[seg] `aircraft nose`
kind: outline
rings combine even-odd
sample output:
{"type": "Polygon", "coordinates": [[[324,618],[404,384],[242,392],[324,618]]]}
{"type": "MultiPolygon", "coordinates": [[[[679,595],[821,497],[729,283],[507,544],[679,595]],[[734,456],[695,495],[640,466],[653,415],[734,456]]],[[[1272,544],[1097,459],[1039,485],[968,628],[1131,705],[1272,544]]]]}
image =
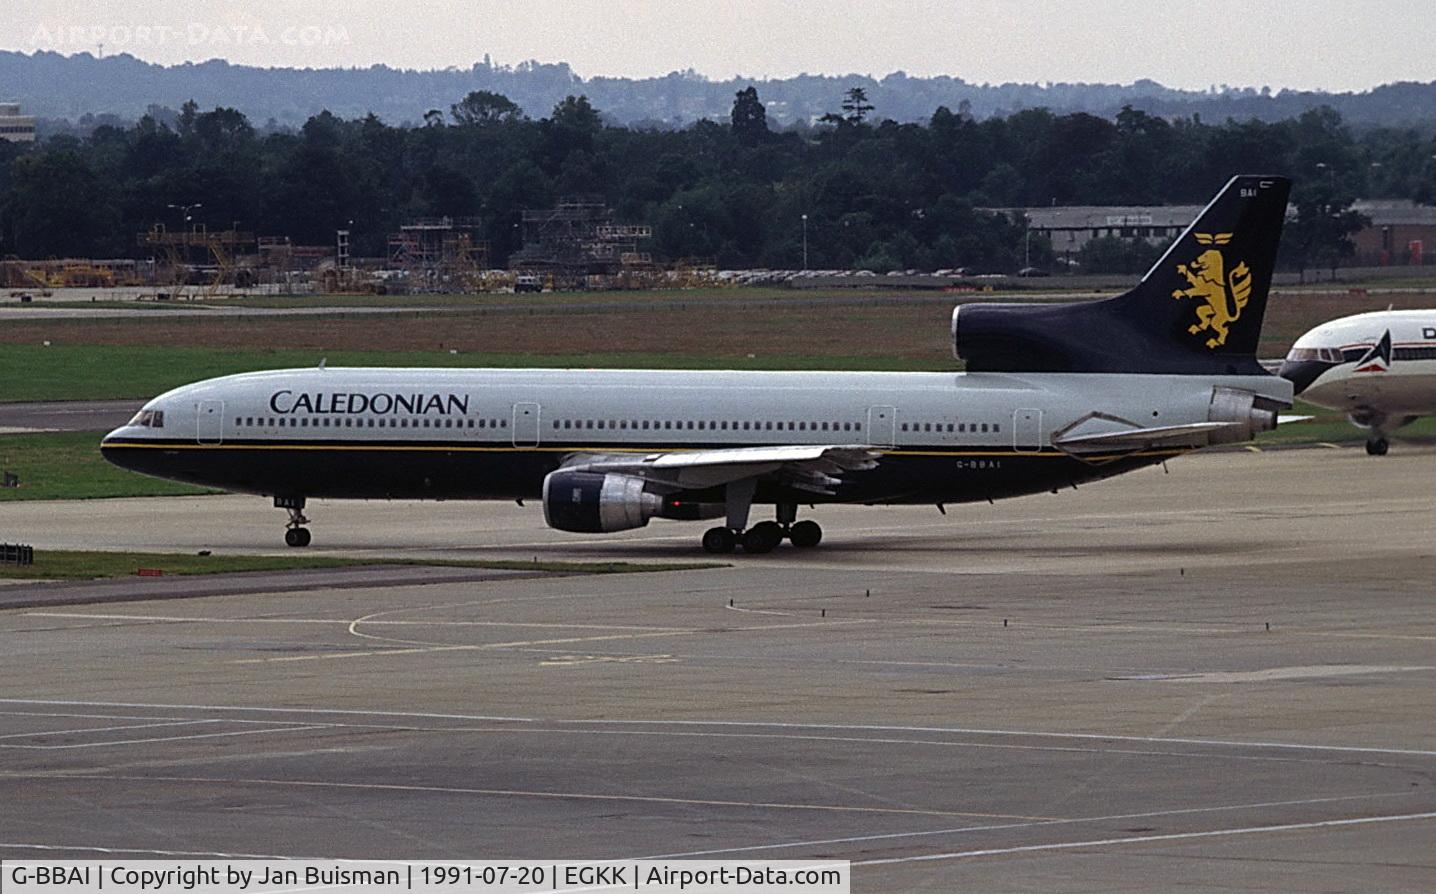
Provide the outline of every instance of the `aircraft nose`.
{"type": "Polygon", "coordinates": [[[1294,393],[1299,395],[1309,387],[1323,372],[1338,365],[1329,361],[1315,360],[1282,361],[1278,371],[1280,376],[1293,383],[1294,393]]]}

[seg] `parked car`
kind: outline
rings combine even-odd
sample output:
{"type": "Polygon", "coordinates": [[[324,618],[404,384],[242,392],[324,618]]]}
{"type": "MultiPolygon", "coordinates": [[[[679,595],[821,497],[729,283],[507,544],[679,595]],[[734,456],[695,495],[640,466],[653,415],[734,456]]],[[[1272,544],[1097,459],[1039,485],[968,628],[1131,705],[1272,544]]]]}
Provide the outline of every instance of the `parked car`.
{"type": "Polygon", "coordinates": [[[1024,278],[1047,277],[1051,275],[1050,272],[1042,268],[1034,267],[1024,267],[1018,271],[1017,275],[1024,278]]]}

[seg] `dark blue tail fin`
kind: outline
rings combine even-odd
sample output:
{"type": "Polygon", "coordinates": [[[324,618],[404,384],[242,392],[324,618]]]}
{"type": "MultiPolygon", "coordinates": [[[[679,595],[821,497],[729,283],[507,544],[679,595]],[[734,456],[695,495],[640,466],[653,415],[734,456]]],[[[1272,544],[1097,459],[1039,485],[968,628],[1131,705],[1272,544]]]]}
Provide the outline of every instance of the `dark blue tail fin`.
{"type": "Polygon", "coordinates": [[[1263,374],[1256,353],[1291,182],[1279,176],[1238,175],[1229,182],[1131,291],[1104,301],[1059,305],[965,305],[953,313],[954,349],[970,371],[1089,372],[1135,372],[1181,374],[1263,374]]]}

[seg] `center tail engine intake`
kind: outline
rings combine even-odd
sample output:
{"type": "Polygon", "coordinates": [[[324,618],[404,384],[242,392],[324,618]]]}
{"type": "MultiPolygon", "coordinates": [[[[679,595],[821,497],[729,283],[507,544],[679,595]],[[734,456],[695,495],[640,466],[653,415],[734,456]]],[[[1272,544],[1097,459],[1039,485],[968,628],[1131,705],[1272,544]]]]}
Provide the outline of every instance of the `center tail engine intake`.
{"type": "Polygon", "coordinates": [[[1218,386],[1213,389],[1208,417],[1209,421],[1227,423],[1225,428],[1215,430],[1210,433],[1208,443],[1213,445],[1248,441],[1261,432],[1272,431],[1277,428],[1280,410],[1283,406],[1251,391],[1218,386]]]}

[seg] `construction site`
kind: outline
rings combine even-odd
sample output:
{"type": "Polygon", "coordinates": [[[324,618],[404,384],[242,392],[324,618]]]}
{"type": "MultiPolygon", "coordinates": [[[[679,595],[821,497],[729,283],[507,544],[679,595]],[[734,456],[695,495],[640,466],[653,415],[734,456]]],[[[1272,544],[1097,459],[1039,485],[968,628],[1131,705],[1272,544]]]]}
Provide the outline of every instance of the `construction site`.
{"type": "Polygon", "coordinates": [[[644,247],[653,234],[651,225],[619,222],[613,210],[598,197],[565,197],[554,208],[525,210],[516,226],[522,240],[503,268],[494,265],[483,219],[476,217],[411,218],[385,237],[385,254],[373,258],[351,254],[351,230],[339,228],[331,245],[297,245],[286,236],[267,236],[236,228],[215,230],[198,223],[175,231],[158,223],[135,236],[136,257],[115,259],[64,258],[0,260],[0,287],[21,299],[59,289],[123,289],[141,299],[194,299],[265,294],[371,294],[529,292],[549,290],[602,290],[719,285],[715,264],[699,260],[661,266],[644,247]]]}

